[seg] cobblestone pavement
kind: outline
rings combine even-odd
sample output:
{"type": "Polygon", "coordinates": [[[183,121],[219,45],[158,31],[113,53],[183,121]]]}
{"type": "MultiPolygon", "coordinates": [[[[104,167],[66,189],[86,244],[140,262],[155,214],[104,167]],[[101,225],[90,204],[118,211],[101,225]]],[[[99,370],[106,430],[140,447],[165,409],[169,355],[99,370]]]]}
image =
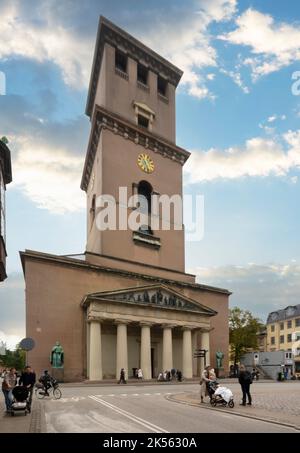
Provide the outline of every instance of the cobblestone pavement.
{"type": "MultiPolygon", "coordinates": [[[[235,403],[235,407],[233,411],[238,412],[246,416],[252,416],[264,419],[270,419],[300,427],[300,381],[282,382],[280,383],[271,381],[267,383],[254,382],[251,386],[251,392],[253,399],[253,406],[239,406],[242,394],[239,385],[235,383],[233,384],[228,383],[224,384],[233,391],[235,403]]],[[[199,390],[192,393],[186,391],[180,395],[174,395],[171,399],[187,403],[196,404],[200,404],[199,390]]],[[[208,399],[202,406],[209,406],[208,399]]],[[[213,410],[224,410],[219,407],[213,410]]],[[[225,409],[229,411],[230,409],[225,409]]]]}

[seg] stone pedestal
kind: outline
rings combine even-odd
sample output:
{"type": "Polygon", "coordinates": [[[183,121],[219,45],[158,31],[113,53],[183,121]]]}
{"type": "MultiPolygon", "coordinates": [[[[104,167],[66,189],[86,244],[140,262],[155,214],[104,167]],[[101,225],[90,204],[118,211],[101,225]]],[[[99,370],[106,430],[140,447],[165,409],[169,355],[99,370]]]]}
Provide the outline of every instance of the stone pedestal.
{"type": "Polygon", "coordinates": [[[63,383],[64,381],[64,369],[62,368],[52,368],[51,372],[51,376],[55,379],[60,383],[63,383]]]}
{"type": "Polygon", "coordinates": [[[223,367],[221,368],[217,368],[216,371],[216,375],[218,379],[222,379],[226,377],[225,375],[225,371],[223,367]]]}

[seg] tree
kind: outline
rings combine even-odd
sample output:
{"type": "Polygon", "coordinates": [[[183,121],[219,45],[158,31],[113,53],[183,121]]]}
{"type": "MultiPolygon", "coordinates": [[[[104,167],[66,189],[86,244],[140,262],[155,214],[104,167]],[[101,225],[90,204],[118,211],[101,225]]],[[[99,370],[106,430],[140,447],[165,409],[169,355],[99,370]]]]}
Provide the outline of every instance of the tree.
{"type": "Polygon", "coordinates": [[[20,371],[24,369],[26,360],[26,356],[25,351],[21,349],[19,345],[17,345],[15,350],[13,351],[6,349],[6,351],[5,355],[1,355],[0,358],[0,362],[2,366],[6,368],[10,368],[14,367],[18,371],[20,371]]]}
{"type": "Polygon", "coordinates": [[[254,349],[258,348],[258,336],[257,334],[263,326],[263,324],[259,319],[254,317],[251,312],[247,310],[243,310],[237,307],[230,310],[229,319],[229,332],[230,352],[231,360],[233,360],[236,365],[248,349],[254,349]]]}

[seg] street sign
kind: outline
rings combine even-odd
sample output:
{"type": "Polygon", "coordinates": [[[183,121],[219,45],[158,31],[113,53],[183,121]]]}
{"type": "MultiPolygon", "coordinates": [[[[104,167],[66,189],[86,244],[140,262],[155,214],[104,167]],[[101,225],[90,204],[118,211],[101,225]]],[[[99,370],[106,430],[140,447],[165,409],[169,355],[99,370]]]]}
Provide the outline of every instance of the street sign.
{"type": "Polygon", "coordinates": [[[20,348],[26,351],[31,351],[35,346],[35,341],[31,338],[24,338],[20,343],[20,348]]]}

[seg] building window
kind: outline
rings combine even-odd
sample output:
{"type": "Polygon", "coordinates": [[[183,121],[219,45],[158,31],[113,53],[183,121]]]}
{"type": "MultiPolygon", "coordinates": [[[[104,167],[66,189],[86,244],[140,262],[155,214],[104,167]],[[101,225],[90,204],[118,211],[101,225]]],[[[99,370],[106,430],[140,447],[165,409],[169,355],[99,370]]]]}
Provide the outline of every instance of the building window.
{"type": "Polygon", "coordinates": [[[287,337],[287,341],[288,343],[292,342],[292,334],[288,334],[287,337]]]}
{"type": "Polygon", "coordinates": [[[127,73],[127,61],[128,59],[126,55],[118,50],[116,50],[115,55],[115,68],[125,73],[127,73]]]}
{"type": "Polygon", "coordinates": [[[287,321],[287,327],[288,329],[292,328],[292,320],[288,320],[290,321],[287,321]]]}
{"type": "Polygon", "coordinates": [[[138,82],[142,83],[142,84],[147,86],[148,84],[148,69],[144,66],[139,63],[137,65],[137,78],[138,82]]]}
{"type": "Polygon", "coordinates": [[[271,345],[275,345],[275,337],[271,337],[271,345]]]}
{"type": "Polygon", "coordinates": [[[284,343],[284,335],[281,335],[280,338],[280,344],[284,343]]]}
{"type": "Polygon", "coordinates": [[[271,325],[271,332],[274,332],[275,330],[275,325],[271,325]]]}
{"type": "Polygon", "coordinates": [[[149,127],[149,118],[147,118],[144,116],[139,114],[138,117],[138,125],[141,127],[148,129],[149,127]]]}
{"type": "Polygon", "coordinates": [[[296,318],[298,319],[295,319],[295,325],[296,327],[300,327],[300,318],[296,318]]]}
{"type": "Polygon", "coordinates": [[[282,323],[284,322],[280,323],[280,330],[284,330],[284,323],[282,323]]]}
{"type": "Polygon", "coordinates": [[[157,82],[157,86],[158,94],[163,95],[161,96],[167,97],[167,86],[168,84],[167,80],[159,76],[158,75],[157,82]]]}

